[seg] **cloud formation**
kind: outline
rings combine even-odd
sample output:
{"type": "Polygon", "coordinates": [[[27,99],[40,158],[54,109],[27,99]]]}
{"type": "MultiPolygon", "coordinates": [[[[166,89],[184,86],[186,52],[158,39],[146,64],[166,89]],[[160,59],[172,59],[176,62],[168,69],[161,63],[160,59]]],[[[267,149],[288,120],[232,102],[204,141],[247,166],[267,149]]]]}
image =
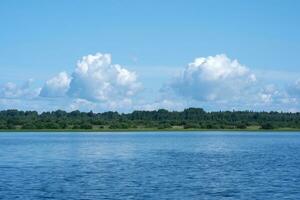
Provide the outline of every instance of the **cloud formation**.
{"type": "Polygon", "coordinates": [[[149,111],[161,109],[174,110],[182,110],[186,108],[187,107],[186,103],[177,99],[163,99],[153,102],[145,102],[141,104],[137,105],[134,106],[134,109],[139,110],[145,110],[149,111]]]}
{"type": "Polygon", "coordinates": [[[56,76],[47,81],[43,87],[40,93],[40,96],[43,97],[60,97],[65,96],[66,92],[68,91],[71,80],[71,79],[67,73],[65,72],[61,72],[56,76]]]}
{"type": "MultiPolygon", "coordinates": [[[[129,112],[133,110],[152,110],[162,108],[172,110],[182,110],[188,107],[202,107],[208,110],[255,110],[300,111],[300,79],[291,84],[285,86],[269,80],[264,79],[265,73],[257,73],[257,76],[247,67],[241,64],[236,60],[232,60],[224,54],[213,56],[197,58],[189,64],[175,77],[168,83],[158,91],[153,91],[150,87],[141,91],[142,85],[138,80],[136,73],[127,69],[120,65],[116,64],[112,64],[111,55],[107,54],[95,53],[97,54],[84,56],[78,61],[73,73],[62,72],[45,82],[42,88],[36,88],[32,86],[32,81],[30,80],[20,85],[10,82],[0,86],[0,109],[16,108],[29,110],[32,109],[40,111],[62,109],[70,110],[99,111],[103,111],[112,110],[124,112],[129,112]]],[[[175,68],[174,73],[178,72],[178,68],[175,68]]],[[[152,79],[157,78],[156,72],[152,79]]],[[[157,73],[161,73],[161,67],[157,73]]]]}
{"type": "Polygon", "coordinates": [[[105,110],[109,109],[116,110],[122,110],[122,107],[129,109],[132,103],[132,96],[136,95],[142,86],[140,82],[138,82],[136,73],[125,68],[120,65],[112,63],[110,54],[105,54],[97,53],[94,55],[83,56],[82,59],[78,60],[76,67],[73,73],[69,75],[65,72],[60,73],[46,82],[40,92],[40,97],[53,97],[51,98],[63,97],[67,98],[71,103],[69,106],[70,109],[77,109],[81,108],[86,110],[87,108],[105,110]]]}
{"type": "Polygon", "coordinates": [[[263,103],[271,103],[275,101],[273,100],[276,100],[282,96],[281,92],[275,87],[277,86],[270,84],[272,85],[267,85],[263,88],[259,94],[259,96],[262,104],[263,103]]]}
{"type": "Polygon", "coordinates": [[[85,56],[77,62],[77,67],[72,75],[72,79],[70,83],[70,87],[67,94],[72,97],[86,99],[92,101],[112,101],[121,100],[133,96],[141,88],[141,84],[137,81],[137,77],[136,73],[128,70],[119,65],[113,65],[111,62],[111,54],[106,54],[96,53],[98,54],[85,56]]]}
{"type": "Polygon", "coordinates": [[[11,99],[24,98],[32,98],[37,97],[40,91],[40,88],[32,88],[32,84],[33,80],[29,80],[20,85],[18,85],[15,83],[9,82],[0,87],[0,97],[3,98],[11,99]]]}
{"type": "Polygon", "coordinates": [[[184,69],[182,73],[173,80],[170,85],[171,89],[177,94],[182,96],[189,97],[196,100],[203,101],[227,100],[241,97],[248,89],[251,86],[256,82],[256,77],[246,66],[242,65],[236,60],[232,60],[224,54],[214,56],[204,57],[197,58],[184,69]]]}

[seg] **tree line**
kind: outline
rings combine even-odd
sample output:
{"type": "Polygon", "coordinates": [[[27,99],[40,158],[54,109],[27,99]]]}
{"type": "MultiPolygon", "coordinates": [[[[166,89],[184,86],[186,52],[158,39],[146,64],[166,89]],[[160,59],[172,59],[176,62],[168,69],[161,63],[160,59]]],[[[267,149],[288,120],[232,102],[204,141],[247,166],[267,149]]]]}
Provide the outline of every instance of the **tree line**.
{"type": "Polygon", "coordinates": [[[150,129],[247,129],[252,127],[262,129],[278,129],[283,128],[300,129],[300,113],[276,112],[233,111],[207,112],[201,108],[189,108],[182,111],[170,111],[163,109],[152,111],[134,111],[131,113],[105,112],[101,113],[73,111],[69,112],[61,110],[39,113],[35,111],[4,110],[0,112],[0,130],[15,129],[26,129],[30,130],[41,129],[97,129],[150,129]]]}

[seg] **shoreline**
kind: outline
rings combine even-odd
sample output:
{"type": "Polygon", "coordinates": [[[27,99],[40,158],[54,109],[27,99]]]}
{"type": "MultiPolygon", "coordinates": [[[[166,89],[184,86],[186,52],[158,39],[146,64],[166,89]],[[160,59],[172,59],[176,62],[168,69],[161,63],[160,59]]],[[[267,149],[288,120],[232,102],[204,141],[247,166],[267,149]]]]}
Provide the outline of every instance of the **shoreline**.
{"type": "Polygon", "coordinates": [[[5,129],[0,130],[0,134],[5,132],[9,132],[13,133],[14,132],[18,133],[27,132],[62,132],[60,133],[69,132],[75,132],[73,133],[80,132],[100,132],[98,133],[105,132],[222,132],[273,132],[300,132],[300,129],[293,129],[285,128],[287,129],[281,128],[283,129],[75,129],[77,130],[71,129],[11,129],[3,130],[5,129]]]}

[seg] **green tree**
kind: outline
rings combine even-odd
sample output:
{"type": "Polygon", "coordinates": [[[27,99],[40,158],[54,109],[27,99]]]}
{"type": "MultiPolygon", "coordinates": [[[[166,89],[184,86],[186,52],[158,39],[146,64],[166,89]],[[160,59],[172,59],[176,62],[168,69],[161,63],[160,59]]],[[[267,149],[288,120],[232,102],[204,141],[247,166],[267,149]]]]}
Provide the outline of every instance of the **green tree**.
{"type": "Polygon", "coordinates": [[[274,126],[270,123],[264,123],[261,125],[261,129],[266,129],[266,130],[270,129],[274,129],[274,126]]]}

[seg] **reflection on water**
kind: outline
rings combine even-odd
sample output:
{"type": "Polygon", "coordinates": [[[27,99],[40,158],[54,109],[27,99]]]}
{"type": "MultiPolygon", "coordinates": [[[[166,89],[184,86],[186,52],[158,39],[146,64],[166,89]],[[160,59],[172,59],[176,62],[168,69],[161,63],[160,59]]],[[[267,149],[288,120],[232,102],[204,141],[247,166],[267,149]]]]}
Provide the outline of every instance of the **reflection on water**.
{"type": "Polygon", "coordinates": [[[173,133],[159,132],[151,133],[146,133],[0,133],[0,199],[95,199],[247,199],[298,199],[300,192],[299,182],[300,178],[300,133],[257,133],[203,132],[199,133],[183,132],[173,133]]]}

